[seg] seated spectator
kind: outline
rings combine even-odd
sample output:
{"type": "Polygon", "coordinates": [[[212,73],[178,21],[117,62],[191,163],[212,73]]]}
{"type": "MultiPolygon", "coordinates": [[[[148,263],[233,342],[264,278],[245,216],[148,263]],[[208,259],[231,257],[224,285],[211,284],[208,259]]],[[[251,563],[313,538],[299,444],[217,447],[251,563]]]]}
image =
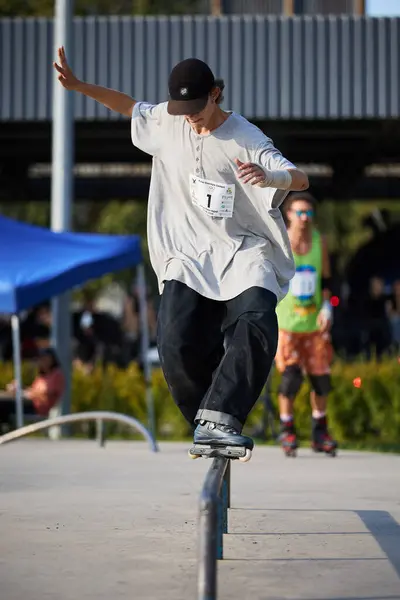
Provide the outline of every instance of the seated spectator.
{"type": "MultiPolygon", "coordinates": [[[[24,404],[24,412],[28,414],[35,413],[41,416],[47,416],[49,412],[60,400],[65,388],[65,380],[55,350],[51,348],[45,348],[39,351],[38,362],[38,374],[31,385],[23,390],[24,404]]],[[[16,382],[14,381],[7,385],[7,390],[13,394],[16,392],[16,382]]]]}

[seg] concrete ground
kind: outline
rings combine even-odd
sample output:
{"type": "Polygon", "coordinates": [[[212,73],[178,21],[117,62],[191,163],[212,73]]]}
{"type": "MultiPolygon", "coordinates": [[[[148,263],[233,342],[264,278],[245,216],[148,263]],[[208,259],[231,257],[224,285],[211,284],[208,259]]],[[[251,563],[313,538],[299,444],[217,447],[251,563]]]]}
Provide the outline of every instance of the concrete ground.
{"type": "MultiPolygon", "coordinates": [[[[150,454],[146,445],[139,442],[110,442],[103,450],[90,441],[52,441],[28,439],[0,447],[0,600],[194,600],[196,596],[197,501],[209,460],[188,460],[184,444],[162,444],[160,454],[150,454]]],[[[232,471],[232,508],[229,518],[229,534],[225,536],[225,560],[219,563],[219,599],[224,600],[400,600],[400,456],[341,451],[336,459],[315,454],[302,448],[297,459],[285,459],[278,448],[256,447],[252,460],[246,464],[234,463],[232,471]]]]}

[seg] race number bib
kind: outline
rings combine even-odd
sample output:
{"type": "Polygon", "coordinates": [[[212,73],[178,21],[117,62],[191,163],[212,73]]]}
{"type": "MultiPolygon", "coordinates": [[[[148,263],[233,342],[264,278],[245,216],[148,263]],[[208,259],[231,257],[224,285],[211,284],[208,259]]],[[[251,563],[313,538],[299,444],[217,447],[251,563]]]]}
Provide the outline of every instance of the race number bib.
{"type": "Polygon", "coordinates": [[[290,288],[292,293],[294,297],[304,300],[310,299],[314,297],[316,291],[317,275],[316,270],[310,266],[305,267],[301,267],[297,269],[295,275],[291,281],[290,288]]]}
{"type": "Polygon", "coordinates": [[[228,218],[232,217],[233,213],[235,193],[235,184],[223,184],[200,178],[190,174],[190,190],[192,201],[209,216],[213,217],[228,218]]]}

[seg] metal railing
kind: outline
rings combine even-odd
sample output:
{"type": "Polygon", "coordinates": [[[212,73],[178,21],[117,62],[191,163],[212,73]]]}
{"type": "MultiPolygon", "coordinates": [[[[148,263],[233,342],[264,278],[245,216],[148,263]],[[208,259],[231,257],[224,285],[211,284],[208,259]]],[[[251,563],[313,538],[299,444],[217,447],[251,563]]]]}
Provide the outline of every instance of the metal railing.
{"type": "Polygon", "coordinates": [[[223,535],[228,532],[228,508],[230,508],[230,488],[231,466],[230,459],[219,457],[215,457],[207,474],[200,496],[199,515],[199,546],[198,569],[198,600],[217,600],[217,560],[223,559],[223,535]]]}
{"type": "Polygon", "coordinates": [[[105,442],[104,421],[112,421],[121,423],[129,426],[141,434],[149,444],[151,451],[157,452],[158,448],[155,440],[149,431],[137,420],[129,416],[118,413],[106,411],[90,411],[51,418],[28,425],[17,429],[0,436],[0,445],[10,442],[39,431],[48,429],[54,426],[63,425],[75,422],[84,421],[96,421],[97,431],[96,438],[100,446],[104,446],[105,442]]]}

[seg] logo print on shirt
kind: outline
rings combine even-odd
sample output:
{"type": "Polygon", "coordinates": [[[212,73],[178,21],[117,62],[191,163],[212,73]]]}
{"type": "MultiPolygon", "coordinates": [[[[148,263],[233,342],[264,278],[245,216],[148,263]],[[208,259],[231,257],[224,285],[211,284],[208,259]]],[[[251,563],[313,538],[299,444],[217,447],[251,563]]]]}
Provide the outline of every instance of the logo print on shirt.
{"type": "Polygon", "coordinates": [[[180,95],[183,96],[187,96],[188,92],[188,88],[186,87],[182,87],[180,90],[180,95]]]}

